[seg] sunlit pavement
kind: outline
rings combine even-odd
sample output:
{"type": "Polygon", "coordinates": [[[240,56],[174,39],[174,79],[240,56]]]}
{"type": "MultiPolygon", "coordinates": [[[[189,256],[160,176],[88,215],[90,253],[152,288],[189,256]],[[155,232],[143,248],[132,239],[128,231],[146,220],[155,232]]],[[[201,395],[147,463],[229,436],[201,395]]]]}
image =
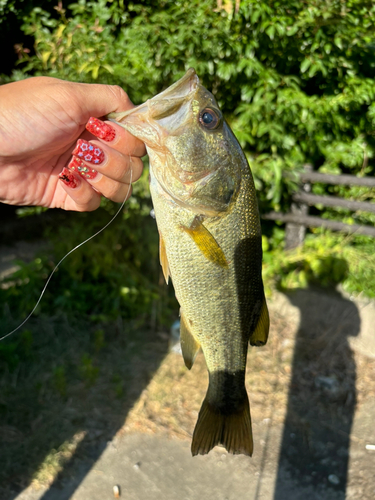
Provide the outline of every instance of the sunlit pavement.
{"type": "MultiPolygon", "coordinates": [[[[127,499],[170,500],[183,499],[230,500],[234,499],[269,500],[274,498],[279,449],[282,432],[281,426],[269,429],[267,424],[254,425],[254,432],[258,437],[253,458],[241,456],[230,456],[217,447],[209,456],[191,458],[189,442],[164,439],[158,436],[136,435],[117,437],[111,442],[80,484],[80,468],[77,466],[77,477],[67,481],[61,485],[63,489],[38,490],[27,489],[16,500],[66,500],[100,500],[114,498],[113,487],[117,485],[121,488],[121,498],[127,499]]],[[[371,499],[375,490],[374,468],[375,464],[375,452],[368,452],[363,443],[368,442],[371,436],[359,435],[357,430],[364,429],[363,420],[370,419],[375,413],[375,402],[357,415],[352,428],[357,440],[351,442],[351,461],[346,496],[332,488],[315,489],[307,485],[303,487],[296,484],[285,470],[282,484],[278,483],[279,493],[284,499],[302,500],[371,499]],[[358,468],[358,464],[364,461],[368,462],[366,470],[358,468]]]]}

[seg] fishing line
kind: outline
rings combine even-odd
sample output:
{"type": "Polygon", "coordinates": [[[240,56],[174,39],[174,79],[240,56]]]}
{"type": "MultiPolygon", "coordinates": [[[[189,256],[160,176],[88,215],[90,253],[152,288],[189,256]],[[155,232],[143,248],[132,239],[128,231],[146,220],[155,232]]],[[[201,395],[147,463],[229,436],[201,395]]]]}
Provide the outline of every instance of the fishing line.
{"type": "MultiPolygon", "coordinates": [[[[115,219],[119,214],[123,208],[125,204],[131,188],[132,176],[132,170],[130,167],[130,174],[129,187],[124,200],[115,214],[109,222],[103,227],[94,234],[76,246],[67,253],[58,263],[54,268],[50,274],[35,305],[32,310],[23,322],[14,329],[5,335],[0,338],[0,342],[6,338],[14,333],[18,330],[28,321],[35,311],[39,304],[53,275],[63,261],[71,254],[76,250],[94,238],[106,229],[115,219]]],[[[129,159],[131,164],[131,158],[129,159]]]]}

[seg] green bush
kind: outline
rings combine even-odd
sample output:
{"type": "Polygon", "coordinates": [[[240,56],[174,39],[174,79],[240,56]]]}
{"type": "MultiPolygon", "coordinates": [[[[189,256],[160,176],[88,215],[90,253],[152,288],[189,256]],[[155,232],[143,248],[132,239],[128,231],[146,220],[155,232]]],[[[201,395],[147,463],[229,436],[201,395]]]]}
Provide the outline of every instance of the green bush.
{"type": "MultiPolygon", "coordinates": [[[[142,192],[147,172],[145,171],[141,180],[134,190],[135,193],[123,212],[113,222],[109,228],[72,253],[68,257],[59,267],[49,284],[36,314],[62,311],[66,313],[90,316],[94,321],[115,319],[120,314],[129,319],[134,318],[150,310],[154,301],[159,300],[162,290],[159,285],[158,238],[155,221],[149,216],[151,206],[149,198],[144,192],[141,197],[137,192],[142,192]]],[[[53,249],[53,256],[50,248],[28,264],[19,262],[20,269],[4,280],[5,286],[0,289],[0,302],[8,306],[13,315],[26,316],[33,308],[47,278],[62,257],[77,245],[94,234],[106,224],[115,213],[116,205],[106,200],[104,204],[106,209],[98,210],[94,219],[92,213],[70,214],[47,229],[45,235],[53,249]]]]}
{"type": "Polygon", "coordinates": [[[375,111],[373,103],[375,88],[373,77],[375,64],[374,47],[375,8],[372,3],[361,0],[329,3],[319,0],[306,4],[300,1],[278,2],[241,1],[239,13],[235,14],[230,8],[219,10],[215,1],[192,2],[170,1],[122,3],[117,1],[81,2],[69,6],[69,15],[61,9],[59,18],[38,8],[34,9],[23,25],[24,32],[35,37],[35,55],[25,57],[23,71],[30,74],[46,74],[72,80],[105,82],[122,85],[136,102],[142,101],[169,85],[191,66],[195,67],[204,84],[214,92],[250,159],[261,193],[261,199],[267,207],[279,208],[289,192],[281,176],[282,170],[300,168],[306,162],[311,162],[322,171],[374,174],[374,168],[368,164],[374,152],[373,126],[375,111]]]}
{"type": "Polygon", "coordinates": [[[375,259],[373,249],[373,240],[368,237],[360,237],[346,236],[321,229],[317,229],[308,235],[303,246],[294,251],[280,251],[280,244],[284,232],[276,230],[271,238],[263,237],[264,260],[263,275],[266,287],[266,294],[271,295],[273,287],[285,290],[296,288],[304,288],[311,284],[319,285],[325,287],[334,287],[339,283],[343,283],[343,290],[354,296],[363,295],[375,299],[375,259]]]}

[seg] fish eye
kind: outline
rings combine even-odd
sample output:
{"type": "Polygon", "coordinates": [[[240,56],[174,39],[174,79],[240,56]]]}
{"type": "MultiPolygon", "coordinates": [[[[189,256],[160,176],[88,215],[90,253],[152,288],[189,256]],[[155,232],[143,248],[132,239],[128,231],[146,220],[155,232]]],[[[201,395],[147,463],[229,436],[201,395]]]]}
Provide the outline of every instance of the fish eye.
{"type": "Polygon", "coordinates": [[[199,117],[199,121],[201,125],[207,129],[211,130],[215,129],[220,125],[221,121],[221,116],[218,111],[214,111],[214,110],[210,108],[206,108],[200,113],[199,117]]]}

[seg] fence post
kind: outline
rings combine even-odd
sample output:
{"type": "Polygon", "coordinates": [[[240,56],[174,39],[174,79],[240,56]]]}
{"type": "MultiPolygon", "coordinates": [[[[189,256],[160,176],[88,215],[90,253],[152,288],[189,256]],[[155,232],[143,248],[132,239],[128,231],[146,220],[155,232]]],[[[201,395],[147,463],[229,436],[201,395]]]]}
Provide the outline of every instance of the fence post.
{"type": "MultiPolygon", "coordinates": [[[[303,243],[306,231],[306,227],[302,225],[294,223],[286,223],[285,242],[284,250],[290,250],[302,245],[303,243]]],[[[300,202],[292,202],[290,209],[291,213],[295,215],[300,215],[307,216],[309,208],[307,204],[300,202]]],[[[301,184],[301,190],[307,193],[311,191],[311,182],[305,182],[301,184]]],[[[311,164],[305,164],[304,167],[305,172],[310,172],[314,169],[311,164]]]]}

